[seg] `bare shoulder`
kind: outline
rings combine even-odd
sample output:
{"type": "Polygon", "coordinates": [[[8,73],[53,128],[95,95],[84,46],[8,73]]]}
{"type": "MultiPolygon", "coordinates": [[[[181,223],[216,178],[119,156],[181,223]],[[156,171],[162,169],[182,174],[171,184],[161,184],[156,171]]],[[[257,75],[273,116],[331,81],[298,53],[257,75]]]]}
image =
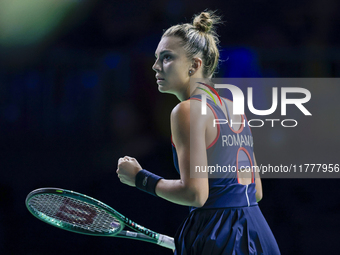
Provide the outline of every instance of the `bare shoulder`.
{"type": "Polygon", "coordinates": [[[206,121],[204,119],[207,117],[201,115],[200,102],[195,100],[187,100],[181,102],[175,106],[171,113],[171,129],[173,141],[176,146],[181,142],[185,141],[189,141],[190,135],[198,134],[204,134],[205,129],[206,125],[205,126],[206,121]]]}
{"type": "Polygon", "coordinates": [[[187,99],[186,101],[183,101],[177,104],[173,109],[171,113],[171,116],[174,117],[178,117],[184,114],[190,114],[190,101],[189,103],[187,99]]]}
{"type": "Polygon", "coordinates": [[[172,138],[173,142],[176,146],[177,150],[180,145],[189,143],[190,129],[190,103],[186,101],[183,101],[176,105],[173,109],[170,117],[172,138]]]}
{"type": "Polygon", "coordinates": [[[198,116],[199,113],[200,115],[200,107],[201,103],[199,101],[193,100],[187,100],[179,103],[174,107],[171,113],[171,121],[173,121],[186,122],[190,120],[190,117],[194,117],[198,116]]]}

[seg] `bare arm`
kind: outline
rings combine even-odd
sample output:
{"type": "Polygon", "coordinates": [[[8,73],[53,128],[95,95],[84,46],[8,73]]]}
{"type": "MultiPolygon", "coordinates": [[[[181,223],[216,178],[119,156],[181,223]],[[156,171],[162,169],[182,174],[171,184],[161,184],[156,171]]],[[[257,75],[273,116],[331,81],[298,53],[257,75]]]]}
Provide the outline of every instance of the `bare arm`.
{"type": "MultiPolygon", "coordinates": [[[[205,117],[200,114],[200,107],[192,107],[190,112],[190,105],[200,104],[196,102],[183,101],[174,108],[171,114],[171,125],[172,139],[176,147],[180,172],[180,179],[176,180],[168,180],[162,179],[158,181],[155,192],[158,196],[174,203],[182,205],[199,207],[203,206],[207,199],[209,194],[209,188],[207,174],[205,178],[190,178],[190,171],[194,171],[196,166],[206,166],[207,162],[206,147],[205,140],[206,124],[205,117]]],[[[126,157],[119,160],[117,172],[121,181],[126,184],[131,186],[135,186],[135,175],[142,169],[136,160],[130,157],[126,157]]]]}
{"type": "Polygon", "coordinates": [[[205,138],[206,125],[204,119],[200,113],[200,107],[191,108],[191,113],[190,110],[190,103],[192,107],[199,102],[192,102],[186,101],[177,105],[173,110],[171,114],[171,123],[172,139],[176,147],[181,179],[179,180],[160,180],[156,187],[156,192],[158,196],[175,203],[199,207],[203,206],[209,195],[208,178],[190,178],[190,171],[194,171],[196,166],[207,166],[207,160],[205,138]]]}

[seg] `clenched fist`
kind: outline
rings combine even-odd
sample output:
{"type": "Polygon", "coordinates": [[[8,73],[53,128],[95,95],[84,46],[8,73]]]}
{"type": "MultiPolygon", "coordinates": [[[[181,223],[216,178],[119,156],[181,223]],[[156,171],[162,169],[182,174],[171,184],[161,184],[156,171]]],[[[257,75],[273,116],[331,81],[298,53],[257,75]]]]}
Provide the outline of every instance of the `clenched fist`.
{"type": "Polygon", "coordinates": [[[123,157],[125,158],[119,158],[118,163],[117,171],[116,172],[121,182],[130,186],[135,187],[135,178],[137,174],[142,168],[136,159],[128,156],[123,157]]]}

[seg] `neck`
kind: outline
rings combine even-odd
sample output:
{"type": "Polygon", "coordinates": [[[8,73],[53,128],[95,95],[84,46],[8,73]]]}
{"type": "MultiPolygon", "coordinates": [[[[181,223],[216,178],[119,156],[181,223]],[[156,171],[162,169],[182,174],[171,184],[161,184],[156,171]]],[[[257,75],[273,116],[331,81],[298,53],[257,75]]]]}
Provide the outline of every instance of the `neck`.
{"type": "Polygon", "coordinates": [[[208,81],[210,80],[204,81],[207,80],[197,73],[190,77],[190,78],[188,82],[180,92],[175,93],[176,97],[181,101],[184,101],[190,98],[191,96],[199,94],[207,94],[207,93],[200,89],[197,88],[199,87],[203,87],[208,90],[210,90],[204,86],[196,82],[201,82],[212,83],[208,81]]]}

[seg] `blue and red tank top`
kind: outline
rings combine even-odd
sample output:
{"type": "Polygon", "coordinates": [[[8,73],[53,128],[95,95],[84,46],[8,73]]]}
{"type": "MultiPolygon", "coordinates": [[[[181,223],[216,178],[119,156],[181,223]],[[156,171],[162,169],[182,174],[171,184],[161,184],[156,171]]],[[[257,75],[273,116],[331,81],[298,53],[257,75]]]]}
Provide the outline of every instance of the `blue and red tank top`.
{"type": "MultiPolygon", "coordinates": [[[[248,169],[252,167],[254,163],[253,152],[253,137],[245,115],[241,115],[241,127],[236,131],[231,127],[229,122],[226,124],[217,124],[217,135],[215,139],[207,148],[207,167],[215,170],[211,175],[209,172],[209,196],[202,209],[237,207],[241,207],[257,205],[255,196],[256,192],[255,185],[255,173],[252,173],[252,182],[247,185],[240,184],[238,177],[238,169],[249,167],[248,169]]],[[[211,99],[207,98],[207,105],[212,111],[216,119],[225,120],[231,120],[225,116],[220,106],[215,104],[211,99]]],[[[172,143],[173,158],[175,167],[179,174],[179,169],[177,153],[174,144],[172,143]]],[[[195,95],[189,99],[201,101],[201,95],[195,95]]],[[[198,209],[194,207],[190,207],[190,211],[198,209]]],[[[231,116],[227,108],[228,116],[231,116]]],[[[206,171],[207,169],[204,170],[202,165],[202,171],[206,171]]],[[[226,104],[225,99],[222,98],[226,104]]],[[[226,123],[221,121],[220,123],[226,123]]]]}

